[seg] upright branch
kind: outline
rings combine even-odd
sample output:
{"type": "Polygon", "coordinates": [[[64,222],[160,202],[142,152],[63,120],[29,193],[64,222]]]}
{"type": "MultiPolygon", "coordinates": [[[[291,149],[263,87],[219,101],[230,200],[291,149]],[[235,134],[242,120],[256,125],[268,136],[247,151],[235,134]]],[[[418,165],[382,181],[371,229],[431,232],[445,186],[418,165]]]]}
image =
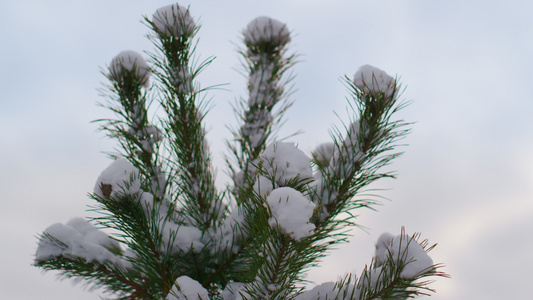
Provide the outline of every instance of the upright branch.
{"type": "Polygon", "coordinates": [[[395,148],[394,143],[408,133],[408,129],[403,128],[407,124],[402,121],[391,121],[391,116],[405,105],[398,102],[400,87],[396,80],[378,68],[367,65],[360,68],[355,75],[353,81],[348,79],[346,81],[352,95],[353,102],[351,106],[354,111],[354,118],[349,125],[345,126],[345,130],[337,130],[333,136],[333,142],[320,145],[313,153],[314,161],[318,169],[314,186],[310,195],[316,203],[320,205],[321,209],[317,211],[314,222],[318,225],[330,226],[336,224],[335,217],[344,212],[374,204],[372,200],[356,198],[366,186],[378,179],[393,176],[388,173],[379,173],[380,169],[400,154],[392,152],[395,148]]]}
{"type": "Polygon", "coordinates": [[[284,79],[283,75],[294,62],[294,56],[286,56],[287,46],[291,39],[286,25],[276,20],[266,17],[258,17],[249,23],[244,33],[244,42],[246,49],[241,52],[245,66],[248,71],[248,99],[240,102],[240,109],[237,113],[243,122],[239,130],[234,131],[234,135],[237,145],[229,144],[238,164],[238,169],[232,169],[235,187],[241,187],[252,174],[258,157],[265,148],[267,141],[271,135],[275,125],[280,119],[283,113],[291,104],[283,98],[286,94],[286,85],[289,79],[284,79]],[[282,106],[276,109],[277,113],[273,109],[280,102],[282,106]]]}
{"type": "MultiPolygon", "coordinates": [[[[150,123],[148,112],[150,101],[147,100],[147,90],[151,73],[147,63],[141,55],[133,51],[123,51],[113,58],[105,75],[111,81],[108,107],[120,118],[113,120],[97,120],[102,122],[101,129],[107,132],[108,136],[118,139],[124,151],[123,156],[128,158],[140,171],[146,178],[147,187],[152,193],[157,201],[162,200],[167,185],[166,176],[161,165],[159,154],[159,144],[163,137],[160,129],[150,123]]],[[[106,189],[106,185],[102,185],[101,189],[106,189]]]]}
{"type": "Polygon", "coordinates": [[[169,164],[171,171],[170,177],[175,185],[173,192],[173,200],[179,203],[184,211],[185,222],[198,227],[204,231],[216,224],[222,216],[224,205],[216,190],[214,176],[211,164],[209,151],[205,137],[205,130],[202,124],[204,115],[202,111],[202,100],[197,98],[199,94],[198,86],[194,84],[194,79],[205,65],[201,65],[197,70],[191,69],[192,41],[199,28],[194,21],[187,8],[177,5],[171,5],[159,9],[154,14],[152,20],[145,19],[152,28],[155,34],[155,44],[162,55],[152,55],[156,69],[155,74],[161,84],[162,96],[161,103],[168,117],[164,122],[165,131],[168,137],[168,149],[172,156],[169,164]]]}

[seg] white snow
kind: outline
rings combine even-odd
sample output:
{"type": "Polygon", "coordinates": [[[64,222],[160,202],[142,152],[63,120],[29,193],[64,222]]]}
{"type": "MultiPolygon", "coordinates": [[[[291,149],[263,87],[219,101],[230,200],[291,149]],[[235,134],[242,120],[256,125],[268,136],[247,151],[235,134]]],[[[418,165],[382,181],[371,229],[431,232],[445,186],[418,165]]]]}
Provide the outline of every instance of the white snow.
{"type": "Polygon", "coordinates": [[[390,76],[382,70],[379,69],[370,65],[364,65],[358,69],[354,77],[354,84],[365,93],[376,97],[380,93],[382,93],[388,98],[394,95],[396,88],[396,82],[394,78],[390,76]]]}
{"type": "Polygon", "coordinates": [[[44,261],[58,257],[73,258],[80,258],[84,259],[88,262],[97,261],[101,263],[111,262],[124,267],[130,266],[129,262],[125,261],[108,250],[109,249],[121,249],[119,243],[109,237],[109,236],[81,218],[76,218],[71,220],[66,224],[57,223],[50,226],[45,230],[42,237],[39,242],[35,257],[35,261],[44,261]]]}
{"type": "Polygon", "coordinates": [[[320,166],[328,166],[332,157],[333,157],[335,150],[335,144],[331,142],[326,142],[328,143],[323,143],[316,147],[316,149],[312,152],[312,156],[313,156],[320,166]]]}
{"type": "Polygon", "coordinates": [[[284,45],[290,41],[290,33],[286,25],[277,20],[265,16],[261,16],[251,21],[244,32],[244,39],[245,43],[250,44],[257,44],[263,41],[270,42],[277,44],[284,45]]]}
{"type": "Polygon", "coordinates": [[[102,231],[97,229],[95,226],[85,220],[85,219],[77,217],[79,218],[74,218],[69,221],[66,225],[70,226],[83,235],[86,242],[88,242],[100,245],[108,249],[116,248],[120,248],[120,244],[115,240],[111,239],[107,234],[102,231]]]}
{"type": "Polygon", "coordinates": [[[197,27],[189,12],[189,9],[177,4],[174,4],[166,6],[160,8],[153,14],[152,21],[154,25],[160,33],[160,37],[179,36],[187,36],[189,37],[193,35],[197,27]]]}
{"type": "Polygon", "coordinates": [[[313,214],[313,211],[316,205],[313,203],[298,191],[289,187],[282,187],[273,190],[267,198],[266,202],[273,216],[269,220],[269,224],[274,228],[279,227],[283,233],[289,234],[292,239],[299,240],[312,234],[316,226],[309,221],[313,214]]]}
{"type": "Polygon", "coordinates": [[[187,276],[182,276],[176,279],[175,285],[174,285],[166,299],[169,300],[209,300],[208,291],[197,281],[187,276]]]}
{"type": "Polygon", "coordinates": [[[126,159],[122,158],[112,162],[100,175],[97,179],[95,184],[94,191],[95,194],[101,197],[115,197],[123,193],[133,194],[140,191],[141,184],[139,178],[139,171],[126,159]]]}
{"type": "Polygon", "coordinates": [[[135,73],[141,80],[142,83],[146,88],[149,84],[149,78],[151,74],[150,69],[145,59],[138,53],[130,50],[126,50],[121,52],[112,59],[109,67],[109,71],[112,78],[119,78],[123,70],[131,71],[135,71],[135,73]]]}
{"type": "Polygon", "coordinates": [[[171,253],[176,253],[180,251],[186,251],[193,250],[193,252],[198,253],[203,249],[204,245],[201,241],[202,235],[202,231],[196,227],[193,226],[181,225],[169,221],[164,223],[163,228],[163,235],[162,237],[165,248],[172,242],[171,253]]]}
{"type": "Polygon", "coordinates": [[[376,249],[376,260],[381,263],[389,257],[396,261],[402,261],[406,264],[401,273],[401,277],[408,278],[413,278],[422,273],[431,269],[433,265],[433,261],[421,245],[415,240],[409,236],[404,234],[399,235],[393,238],[391,234],[385,233],[380,236],[376,249]]]}
{"type": "Polygon", "coordinates": [[[308,180],[313,177],[311,165],[311,159],[302,151],[297,148],[294,144],[287,142],[274,142],[267,147],[261,156],[263,163],[263,170],[269,174],[269,177],[274,178],[274,180],[278,185],[283,186],[290,180],[295,178],[298,176],[300,181],[308,180]]]}

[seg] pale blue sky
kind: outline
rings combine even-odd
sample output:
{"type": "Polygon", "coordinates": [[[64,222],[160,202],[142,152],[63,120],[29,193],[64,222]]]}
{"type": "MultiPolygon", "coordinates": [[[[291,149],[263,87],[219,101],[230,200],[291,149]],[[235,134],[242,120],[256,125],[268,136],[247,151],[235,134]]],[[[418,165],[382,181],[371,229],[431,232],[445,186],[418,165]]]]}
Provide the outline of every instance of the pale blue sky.
{"type": "MultiPolygon", "coordinates": [[[[407,88],[403,96],[414,101],[400,116],[414,123],[412,134],[406,140],[405,154],[390,167],[399,173],[399,179],[381,182],[377,187],[390,189],[382,193],[392,200],[379,207],[379,212],[361,211],[360,223],[369,228],[369,234],[355,229],[353,240],[325,260],[323,268],[311,271],[310,280],[331,282],[347,272],[359,273],[371,257],[375,240],[384,230],[396,234],[406,225],[407,232],[422,232],[422,236],[440,244],[431,254],[435,261],[444,263],[453,279],[440,279],[433,286],[438,292],[430,299],[523,299],[528,295],[533,263],[533,156],[533,22],[531,1],[358,1],[300,1],[182,1],[202,23],[198,52],[201,57],[217,56],[215,62],[201,77],[203,86],[229,82],[228,89],[209,92],[215,106],[207,117],[208,136],[220,174],[224,168],[221,155],[228,132],[225,128],[234,98],[244,95],[244,79],[235,70],[239,65],[235,51],[240,40],[239,32],[256,16],[267,15],[287,23],[294,34],[292,49],[302,56],[293,70],[295,77],[294,105],[288,113],[282,136],[303,128],[305,133],[292,139],[307,153],[317,144],[328,140],[328,131],[333,123],[340,124],[332,111],[337,111],[345,121],[346,92],[339,78],[346,74],[351,76],[362,64],[371,64],[401,78],[407,88]]],[[[0,102],[0,127],[3,131],[0,150],[0,232],[1,246],[0,299],[98,299],[97,293],[89,293],[67,281],[57,282],[53,273],[44,274],[30,266],[37,241],[35,236],[51,224],[86,215],[85,208],[92,203],[85,195],[91,191],[98,175],[110,162],[101,151],[112,151],[115,144],[96,131],[97,125],[88,122],[110,115],[94,104],[101,99],[96,90],[104,78],[98,71],[122,50],[153,50],[145,35],[149,31],[140,21],[142,15],[151,15],[157,8],[172,3],[168,1],[21,1],[0,1],[0,80],[2,87],[0,102]]]]}

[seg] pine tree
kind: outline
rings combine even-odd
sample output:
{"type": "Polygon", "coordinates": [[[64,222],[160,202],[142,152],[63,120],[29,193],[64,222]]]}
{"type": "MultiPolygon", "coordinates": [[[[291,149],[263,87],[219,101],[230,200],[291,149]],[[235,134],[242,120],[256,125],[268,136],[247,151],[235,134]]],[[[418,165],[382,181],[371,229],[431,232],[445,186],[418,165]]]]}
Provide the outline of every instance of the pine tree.
{"type": "Polygon", "coordinates": [[[380,170],[401,154],[396,151],[397,141],[409,132],[408,123],[392,118],[406,103],[399,100],[401,89],[398,80],[369,65],[360,68],[353,79],[345,77],[352,117],[349,123],[332,130],[332,142],[319,145],[310,157],[291,143],[276,140],[274,133],[284,113],[289,107],[287,84],[291,77],[286,74],[295,61],[295,55],[287,54],[291,35],[285,24],[267,17],[256,18],[244,30],[244,48],[240,53],[248,74],[248,97],[235,107],[241,126],[233,130],[233,140],[227,142],[231,153],[226,158],[232,181],[222,190],[216,187],[203,121],[206,111],[205,92],[196,81],[197,76],[211,61],[195,64],[192,57],[195,47],[194,38],[199,29],[188,8],[176,4],[161,8],[145,21],[152,32],[149,37],[156,47],[156,53],[149,54],[149,63],[138,53],[131,51],[120,52],[103,72],[108,80],[106,106],[116,114],[116,119],[98,120],[107,135],[118,140],[122,150],[111,156],[114,161],[98,178],[92,195],[98,216],[90,219],[75,218],[65,224],[57,223],[47,228],[40,236],[34,264],[44,270],[57,270],[64,277],[82,281],[106,291],[112,298],[130,299],[405,299],[430,292],[429,284],[436,276],[446,276],[427,254],[433,248],[417,234],[382,235],[377,242],[375,256],[359,276],[348,274],[340,281],[321,284],[310,290],[305,290],[305,271],[317,264],[331,247],[345,241],[356,215],[363,208],[372,208],[376,201],[362,196],[366,188],[377,179],[394,176],[380,170]],[[156,105],[163,111],[156,117],[150,117],[149,109],[156,105]]]}

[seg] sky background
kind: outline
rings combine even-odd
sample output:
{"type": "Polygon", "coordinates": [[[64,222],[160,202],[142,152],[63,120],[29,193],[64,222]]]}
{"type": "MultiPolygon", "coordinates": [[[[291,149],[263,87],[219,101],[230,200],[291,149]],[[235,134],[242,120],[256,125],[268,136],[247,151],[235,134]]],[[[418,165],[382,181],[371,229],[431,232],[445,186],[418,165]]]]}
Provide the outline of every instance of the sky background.
{"type": "MultiPolygon", "coordinates": [[[[382,232],[399,233],[403,225],[408,233],[421,232],[423,237],[440,244],[430,253],[435,262],[444,263],[452,279],[440,279],[431,286],[438,291],[429,299],[525,299],[530,293],[533,263],[533,117],[533,3],[529,1],[444,1],[354,0],[322,1],[300,0],[242,1],[181,1],[201,23],[197,53],[200,58],[218,57],[200,77],[202,86],[228,83],[223,90],[211,90],[213,108],[206,118],[209,142],[223,183],[225,139],[230,137],[226,124],[233,125],[231,105],[240,96],[245,95],[245,80],[239,72],[238,48],[241,30],[256,16],[267,15],[286,23],[294,35],[291,50],[300,55],[300,62],[293,68],[295,92],[291,95],[295,103],[286,116],[287,121],[279,135],[283,137],[303,128],[304,133],[290,139],[308,153],[320,143],[329,141],[328,130],[340,120],[347,121],[345,98],[348,94],[340,78],[345,75],[352,76],[361,65],[370,64],[400,77],[406,88],[403,98],[415,101],[397,116],[413,123],[411,133],[405,140],[404,155],[389,166],[399,174],[397,180],[384,180],[373,187],[387,189],[379,193],[389,199],[377,211],[360,211],[359,223],[368,228],[367,232],[356,229],[349,244],[343,245],[309,273],[309,279],[317,283],[334,280],[348,272],[360,273],[373,254],[374,243],[382,232]]],[[[154,48],[145,37],[149,29],[139,21],[143,15],[151,15],[157,8],[173,3],[166,1],[22,1],[0,1],[0,127],[2,131],[0,149],[0,299],[98,299],[98,293],[90,293],[68,281],[58,282],[53,272],[44,274],[31,265],[37,244],[36,236],[51,224],[87,215],[85,211],[92,202],[87,196],[99,174],[111,161],[101,152],[112,151],[116,144],[97,131],[98,126],[90,121],[112,115],[95,104],[102,99],[97,90],[105,79],[99,72],[121,50],[150,51],[154,48]]]]}

